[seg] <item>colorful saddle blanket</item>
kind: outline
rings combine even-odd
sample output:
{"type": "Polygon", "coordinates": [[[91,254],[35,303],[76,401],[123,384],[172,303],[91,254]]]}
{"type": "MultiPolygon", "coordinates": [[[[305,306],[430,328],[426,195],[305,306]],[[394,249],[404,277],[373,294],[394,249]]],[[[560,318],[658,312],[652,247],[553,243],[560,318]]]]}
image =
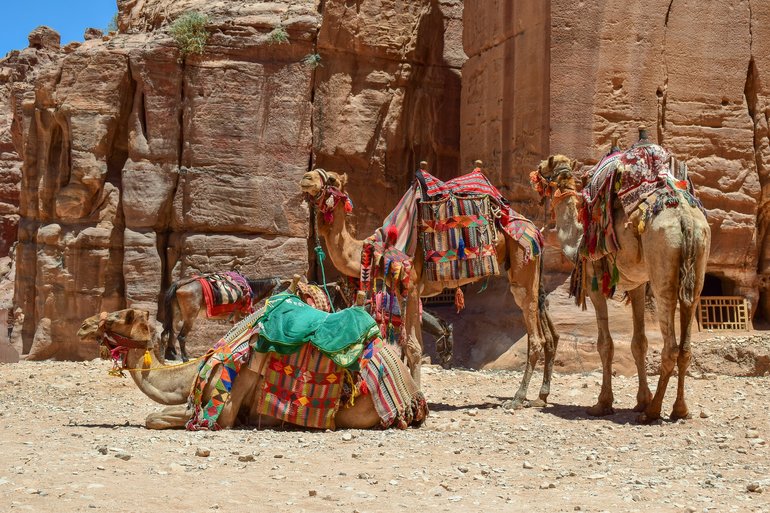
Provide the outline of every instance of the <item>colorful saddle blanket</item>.
{"type": "Polygon", "coordinates": [[[419,178],[404,195],[379,229],[366,240],[362,257],[361,283],[364,289],[380,276],[402,281],[401,290],[405,290],[412,259],[416,253],[418,239],[424,231],[420,224],[420,202],[431,203],[426,208],[437,210],[436,216],[422,217],[423,226],[432,234],[426,236],[429,244],[435,244],[431,254],[425,256],[430,266],[443,259],[442,264],[452,263],[434,271],[431,279],[445,279],[447,274],[457,276],[478,276],[485,272],[494,273],[497,268],[496,261],[491,254],[495,247],[480,234],[494,233],[494,224],[507,233],[524,248],[527,262],[541,253],[544,243],[542,235],[532,222],[515,212],[502,195],[489,181],[478,167],[470,173],[444,182],[424,171],[417,171],[419,178]],[[488,257],[484,265],[475,268],[473,264],[463,266],[461,261],[479,256],[488,257]],[[463,199],[487,197],[489,207],[475,205],[471,202],[463,203],[463,199]],[[454,198],[455,202],[451,206],[446,203],[448,198],[454,198]],[[460,253],[460,239],[465,246],[460,253]],[[445,271],[453,266],[453,271],[445,271]]]}
{"type": "MultiPolygon", "coordinates": [[[[358,395],[371,394],[383,427],[396,426],[403,429],[409,425],[422,423],[428,412],[424,396],[417,388],[395,350],[382,341],[375,324],[374,330],[366,329],[368,338],[357,353],[356,360],[345,368],[329,357],[314,344],[306,343],[287,353],[269,352],[261,370],[263,378],[257,410],[260,414],[268,415],[304,427],[334,429],[334,416],[342,404],[347,388],[347,400],[353,402],[358,395]],[[363,370],[358,373],[351,373],[353,368],[363,370]]],[[[219,430],[217,422],[230,396],[234,380],[254,350],[254,341],[264,328],[268,304],[264,310],[252,314],[235,325],[212,349],[200,365],[189,401],[194,413],[186,425],[187,430],[219,430]],[[211,397],[206,404],[202,404],[203,392],[209,384],[213,384],[211,397]]],[[[279,305],[290,305],[285,298],[279,305]]]]}
{"type": "Polygon", "coordinates": [[[672,167],[686,176],[686,170],[682,170],[683,165],[674,166],[670,153],[659,145],[643,142],[635,145],[626,151],[609,154],[596,166],[587,173],[588,182],[582,192],[584,200],[582,216],[585,232],[582,249],[582,254],[592,260],[597,260],[620,249],[614,230],[613,201],[617,198],[629,219],[639,208],[642,214],[638,228],[643,231],[647,220],[665,208],[679,205],[681,197],[692,206],[702,207],[695,197],[692,185],[686,177],[679,179],[672,174],[672,167]]]}
{"type": "Polygon", "coordinates": [[[196,278],[201,285],[206,303],[208,317],[216,317],[232,313],[237,310],[246,313],[252,313],[252,291],[245,277],[236,272],[223,272],[225,273],[209,274],[196,278]]]}

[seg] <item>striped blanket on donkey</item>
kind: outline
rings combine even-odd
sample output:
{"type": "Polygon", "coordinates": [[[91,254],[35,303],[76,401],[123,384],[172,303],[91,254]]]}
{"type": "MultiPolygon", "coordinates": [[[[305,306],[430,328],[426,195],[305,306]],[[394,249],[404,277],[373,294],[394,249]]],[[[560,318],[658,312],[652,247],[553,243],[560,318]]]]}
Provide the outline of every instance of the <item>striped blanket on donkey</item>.
{"type": "Polygon", "coordinates": [[[413,384],[404,367],[391,360],[399,358],[396,351],[381,341],[377,324],[361,307],[353,307],[331,314],[312,308],[291,293],[280,293],[270,299],[264,309],[249,316],[235,326],[214,347],[201,365],[189,400],[195,413],[187,425],[187,429],[218,429],[216,421],[229,396],[233,382],[244,363],[248,361],[253,351],[267,354],[260,373],[262,378],[258,392],[258,412],[302,427],[333,429],[335,412],[362,394],[370,394],[385,428],[394,425],[401,428],[420,423],[427,414],[427,406],[422,394],[413,384]],[[204,388],[212,383],[215,391],[206,406],[201,404],[204,388]]]}
{"type": "MultiPolygon", "coordinates": [[[[650,219],[666,208],[678,206],[683,200],[692,207],[704,209],[695,195],[693,186],[687,175],[686,166],[682,163],[677,163],[663,147],[645,140],[634,145],[628,150],[609,154],[585,175],[586,184],[582,191],[583,205],[580,215],[585,234],[582,240],[579,254],[582,260],[573,272],[571,290],[579,304],[585,304],[585,289],[583,285],[586,274],[584,268],[588,260],[596,261],[615,254],[619,247],[614,229],[613,204],[617,200],[638,233],[642,233],[650,219]]],[[[606,296],[611,297],[619,280],[619,274],[614,263],[603,260],[604,272],[600,283],[597,278],[591,285],[593,290],[601,290],[606,296]]]]}
{"type": "Polygon", "coordinates": [[[209,274],[194,278],[199,281],[204,295],[208,317],[217,317],[229,314],[235,311],[241,311],[245,313],[252,313],[252,291],[246,278],[238,272],[229,271],[224,273],[209,274]]]}

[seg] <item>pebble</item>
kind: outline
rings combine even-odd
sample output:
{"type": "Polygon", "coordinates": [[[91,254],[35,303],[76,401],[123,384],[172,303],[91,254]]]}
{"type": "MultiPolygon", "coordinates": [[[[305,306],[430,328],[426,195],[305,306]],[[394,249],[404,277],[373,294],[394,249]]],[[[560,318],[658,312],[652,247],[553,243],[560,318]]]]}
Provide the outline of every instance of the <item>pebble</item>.
{"type": "Polygon", "coordinates": [[[712,416],[711,412],[707,410],[701,410],[700,413],[700,418],[708,418],[712,416]]]}
{"type": "Polygon", "coordinates": [[[526,469],[533,469],[534,467],[530,462],[525,460],[523,463],[523,468],[526,469]]]}
{"type": "Polygon", "coordinates": [[[345,441],[350,441],[353,439],[353,435],[350,433],[345,433],[342,435],[342,439],[345,441]]]}
{"type": "Polygon", "coordinates": [[[556,484],[551,482],[545,482],[540,484],[540,489],[552,489],[556,488],[556,484]]]}
{"type": "Polygon", "coordinates": [[[238,461],[243,462],[251,462],[255,461],[255,457],[252,455],[242,455],[238,456],[238,461]]]}
{"type": "Polygon", "coordinates": [[[317,491],[313,489],[312,489],[308,491],[308,495],[311,497],[316,497],[317,495],[317,491]]]}
{"type": "Polygon", "coordinates": [[[763,488],[759,482],[753,482],[748,484],[746,488],[748,492],[757,493],[761,493],[763,492],[763,488]]]}
{"type": "Polygon", "coordinates": [[[133,457],[129,454],[124,452],[117,452],[115,455],[115,457],[125,461],[131,460],[130,459],[133,457]]]}
{"type": "Polygon", "coordinates": [[[209,457],[211,452],[208,448],[202,448],[202,447],[196,449],[195,455],[199,457],[209,457]]]}

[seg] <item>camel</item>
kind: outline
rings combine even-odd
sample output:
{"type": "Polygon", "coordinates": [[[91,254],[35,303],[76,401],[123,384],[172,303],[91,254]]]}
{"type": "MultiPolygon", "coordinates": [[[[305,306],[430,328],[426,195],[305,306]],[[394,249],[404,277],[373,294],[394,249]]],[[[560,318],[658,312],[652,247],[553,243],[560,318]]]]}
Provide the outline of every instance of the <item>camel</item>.
{"type": "MultiPolygon", "coordinates": [[[[190,360],[186,350],[186,337],[192,329],[197,318],[206,312],[206,301],[199,276],[173,282],[164,296],[164,329],[162,339],[162,353],[167,360],[175,360],[177,355],[174,346],[174,337],[178,340],[181,359],[185,362],[190,360]],[[174,332],[177,328],[176,338],[174,332]]],[[[278,290],[282,283],[281,278],[253,279],[243,278],[251,290],[251,305],[254,305],[278,290]]],[[[217,320],[229,319],[238,322],[244,315],[239,308],[222,314],[208,317],[217,320]]]]}
{"type": "MultiPolygon", "coordinates": [[[[550,384],[558,341],[558,337],[545,307],[545,296],[541,280],[542,274],[541,255],[537,255],[526,261],[524,249],[506,233],[497,229],[497,254],[500,265],[508,269],[507,276],[510,285],[509,289],[515,301],[522,311],[527,331],[528,355],[525,371],[519,388],[513,398],[503,403],[504,408],[518,408],[524,406],[545,406],[550,390],[550,384]],[[545,355],[543,381],[537,401],[526,401],[527,389],[535,366],[544,349],[545,355]]],[[[331,222],[327,223],[321,212],[320,205],[327,204],[331,194],[341,194],[347,197],[345,190],[348,175],[317,169],[304,173],[300,183],[301,190],[315,210],[315,221],[318,235],[324,238],[329,256],[337,270],[347,276],[359,278],[361,271],[361,257],[364,241],[355,239],[347,225],[346,201],[339,201],[333,209],[331,222]]],[[[447,288],[455,288],[478,281],[480,278],[436,282],[427,280],[423,273],[423,250],[420,243],[414,258],[403,319],[406,334],[405,357],[413,378],[419,387],[421,360],[423,346],[419,312],[420,298],[437,295],[447,288]]]]}
{"type": "MultiPolygon", "coordinates": [[[[641,412],[637,421],[644,423],[660,419],[663,399],[675,364],[678,368],[678,388],[670,419],[688,418],[689,414],[685,399],[685,375],[691,359],[691,322],[703,285],[710,244],[710,228],[702,211],[682,200],[678,206],[665,208],[647,222],[640,234],[635,213],[629,218],[614,194],[613,223],[619,250],[604,257],[613,259],[619,272],[618,289],[626,291],[632,305],[633,327],[631,347],[638,373],[638,389],[634,411],[641,412]],[[660,375],[655,395],[651,394],[648,384],[645,363],[648,344],[644,329],[645,288],[648,281],[657,301],[657,315],[664,342],[660,375]],[[675,312],[678,302],[680,310],[680,339],[677,345],[675,330],[675,312]]],[[[541,163],[538,170],[539,178],[533,173],[533,182],[540,181],[542,195],[550,197],[555,216],[557,233],[564,254],[570,261],[577,263],[584,230],[579,212],[583,198],[577,190],[575,174],[576,161],[562,155],[554,155],[541,163]]],[[[588,409],[590,416],[605,416],[613,413],[612,366],[614,347],[609,329],[606,296],[590,285],[587,291],[594,306],[598,330],[597,348],[602,361],[603,379],[597,403],[588,409]]],[[[588,282],[600,275],[600,260],[587,265],[588,282]]]]}
{"type": "MultiPolygon", "coordinates": [[[[126,309],[120,311],[92,316],[84,321],[78,333],[82,343],[98,343],[107,350],[125,352],[124,365],[139,389],[152,400],[168,406],[162,410],[148,415],[145,424],[148,429],[183,428],[194,412],[192,408],[187,405],[191,387],[198,373],[198,365],[185,364],[170,366],[163,365],[153,355],[155,339],[150,328],[148,312],[136,309],[126,309]]],[[[281,425],[281,420],[256,413],[259,401],[257,391],[262,389],[262,376],[255,370],[261,367],[253,361],[248,365],[244,364],[234,381],[229,398],[217,422],[220,428],[231,428],[237,425],[272,427],[281,425]]],[[[340,428],[363,429],[374,428],[380,426],[380,418],[371,399],[371,394],[357,396],[354,406],[341,407],[335,416],[335,427],[340,428]]],[[[213,384],[209,382],[203,393],[203,405],[211,398],[213,384]]],[[[404,366],[402,374],[408,379],[408,372],[404,366]]],[[[255,352],[257,358],[265,356],[255,352]]]]}

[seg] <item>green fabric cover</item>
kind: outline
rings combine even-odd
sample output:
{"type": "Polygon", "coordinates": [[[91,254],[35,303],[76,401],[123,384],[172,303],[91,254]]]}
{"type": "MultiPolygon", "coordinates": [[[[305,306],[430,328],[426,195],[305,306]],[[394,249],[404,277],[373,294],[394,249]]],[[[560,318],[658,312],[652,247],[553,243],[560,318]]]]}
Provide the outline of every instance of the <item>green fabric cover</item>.
{"type": "Polygon", "coordinates": [[[375,321],[362,307],[351,307],[335,313],[327,313],[316,309],[303,302],[295,295],[285,291],[270,298],[263,314],[258,321],[259,336],[254,348],[259,352],[275,352],[281,354],[289,354],[299,351],[304,344],[310,343],[340,366],[357,370],[358,360],[367,342],[381,333],[375,321]]]}

